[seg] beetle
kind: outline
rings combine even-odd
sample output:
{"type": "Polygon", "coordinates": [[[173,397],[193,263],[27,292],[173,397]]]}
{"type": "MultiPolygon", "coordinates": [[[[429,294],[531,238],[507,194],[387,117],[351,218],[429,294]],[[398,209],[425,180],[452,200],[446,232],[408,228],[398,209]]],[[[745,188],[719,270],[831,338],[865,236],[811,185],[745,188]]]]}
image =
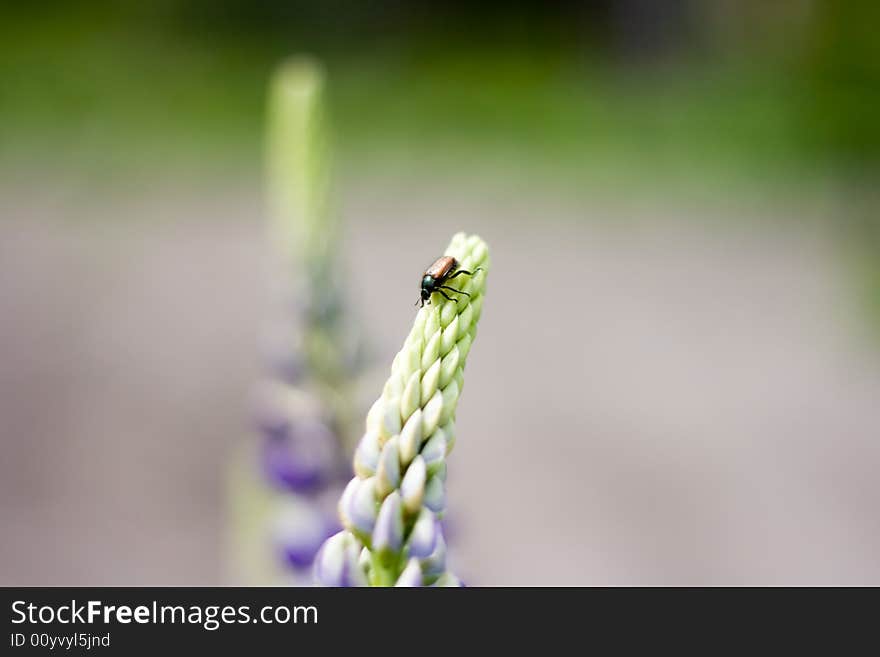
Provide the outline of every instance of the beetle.
{"type": "Polygon", "coordinates": [[[459,263],[453,256],[442,256],[426,269],[422,275],[421,284],[420,299],[415,303],[424,306],[426,302],[430,303],[430,295],[436,291],[448,300],[456,302],[458,300],[448,296],[443,290],[448,290],[469,296],[470,294],[445,285],[449,281],[461,275],[473,276],[476,272],[481,271],[483,267],[479,267],[472,271],[458,269],[459,263]]]}

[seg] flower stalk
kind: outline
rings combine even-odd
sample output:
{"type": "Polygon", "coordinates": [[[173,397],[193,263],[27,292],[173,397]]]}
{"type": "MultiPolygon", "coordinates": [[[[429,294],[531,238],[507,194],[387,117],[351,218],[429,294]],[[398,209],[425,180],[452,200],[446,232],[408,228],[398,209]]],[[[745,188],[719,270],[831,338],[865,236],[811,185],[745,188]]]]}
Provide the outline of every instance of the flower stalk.
{"type": "Polygon", "coordinates": [[[366,430],[354,453],[354,477],[346,486],[337,509],[344,529],[327,540],[316,560],[316,578],[325,586],[385,586],[458,585],[458,580],[447,570],[445,541],[440,521],[446,509],[446,460],[456,441],[455,413],[463,385],[463,372],[477,329],[482,309],[489,263],[488,247],[478,236],[459,233],[454,236],[444,254],[455,258],[461,268],[475,273],[457,278],[455,287],[466,294],[452,293],[452,302],[435,293],[428,304],[420,309],[400,352],[394,357],[390,375],[382,392],[366,416],[366,430]]]}
{"type": "Polygon", "coordinates": [[[268,544],[293,584],[309,583],[315,555],[326,538],[341,527],[333,509],[347,476],[346,462],[350,453],[345,438],[352,433],[352,375],[359,365],[359,344],[345,315],[338,259],[338,217],[331,204],[331,168],[327,126],[323,104],[325,80],[321,67],[307,58],[293,58],[280,67],[272,79],[269,96],[267,138],[267,185],[273,264],[271,278],[278,315],[268,345],[269,372],[257,390],[256,424],[261,436],[261,470],[272,496],[264,530],[269,531],[268,544]]]}

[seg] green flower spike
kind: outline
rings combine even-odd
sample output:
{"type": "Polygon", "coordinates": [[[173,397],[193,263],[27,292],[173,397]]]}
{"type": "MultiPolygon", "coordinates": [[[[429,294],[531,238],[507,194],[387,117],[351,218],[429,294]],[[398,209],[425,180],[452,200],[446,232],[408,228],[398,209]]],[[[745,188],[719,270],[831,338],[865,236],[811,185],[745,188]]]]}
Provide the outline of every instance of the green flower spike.
{"type": "Polygon", "coordinates": [[[456,233],[444,255],[455,257],[460,268],[475,272],[472,276],[460,276],[454,286],[466,294],[450,293],[455,302],[433,293],[430,303],[420,309],[402,349],[393,360],[390,376],[379,399],[374,403],[366,418],[366,430],[354,455],[355,477],[346,488],[339,503],[339,513],[345,529],[327,542],[318,557],[316,571],[319,582],[328,586],[343,586],[365,581],[374,586],[411,585],[458,585],[458,581],[445,567],[446,544],[439,521],[445,510],[446,458],[455,444],[455,412],[463,384],[463,370],[474,339],[482,308],[489,262],[487,246],[479,237],[456,233]],[[360,546],[359,558],[348,557],[345,579],[332,576],[344,571],[337,565],[341,546],[360,546]],[[363,576],[352,576],[348,569],[361,568],[363,576]]]}

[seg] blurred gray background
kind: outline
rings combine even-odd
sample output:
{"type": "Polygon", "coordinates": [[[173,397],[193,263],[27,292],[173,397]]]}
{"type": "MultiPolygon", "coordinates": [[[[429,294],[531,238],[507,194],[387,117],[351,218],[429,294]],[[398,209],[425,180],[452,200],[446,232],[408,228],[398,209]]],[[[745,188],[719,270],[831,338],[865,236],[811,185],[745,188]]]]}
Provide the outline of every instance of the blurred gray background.
{"type": "MultiPolygon", "coordinates": [[[[411,321],[419,273],[459,227],[479,233],[491,244],[493,264],[483,319],[469,365],[458,417],[459,439],[449,467],[452,564],[471,584],[880,584],[880,481],[877,477],[880,386],[878,348],[859,317],[840,257],[822,221],[826,206],[696,208],[539,197],[538,193],[485,184],[478,193],[464,185],[385,179],[347,185],[346,267],[353,273],[350,299],[372,341],[376,370],[363,395],[374,398],[411,321]],[[735,219],[705,223],[705,213],[728,213],[735,219]],[[779,221],[780,212],[798,216],[796,222],[779,221]]],[[[64,193],[4,194],[4,237],[0,251],[2,429],[0,581],[6,584],[234,584],[225,564],[227,473],[234,448],[249,439],[248,394],[257,372],[257,338],[265,308],[265,243],[259,190],[242,187],[189,196],[171,190],[110,200],[72,198],[64,193]]]]}

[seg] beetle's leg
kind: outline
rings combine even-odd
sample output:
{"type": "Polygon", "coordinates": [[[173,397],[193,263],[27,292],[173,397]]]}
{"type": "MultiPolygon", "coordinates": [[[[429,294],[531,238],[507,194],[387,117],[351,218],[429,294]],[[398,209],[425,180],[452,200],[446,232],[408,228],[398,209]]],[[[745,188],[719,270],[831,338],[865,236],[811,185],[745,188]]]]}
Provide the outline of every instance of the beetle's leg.
{"type": "Polygon", "coordinates": [[[457,293],[466,295],[467,296],[471,296],[470,293],[465,292],[451,287],[443,285],[444,286],[438,286],[438,290],[440,288],[450,290],[457,293]]]}
{"type": "Polygon", "coordinates": [[[450,276],[446,279],[448,281],[462,274],[472,275],[479,271],[480,271],[484,268],[479,267],[472,271],[464,270],[460,270],[456,272],[450,276]]]}
{"type": "Polygon", "coordinates": [[[447,300],[452,301],[457,303],[457,299],[455,299],[450,297],[444,292],[440,289],[439,288],[435,288],[436,293],[437,292],[447,299],[447,300]]]}

